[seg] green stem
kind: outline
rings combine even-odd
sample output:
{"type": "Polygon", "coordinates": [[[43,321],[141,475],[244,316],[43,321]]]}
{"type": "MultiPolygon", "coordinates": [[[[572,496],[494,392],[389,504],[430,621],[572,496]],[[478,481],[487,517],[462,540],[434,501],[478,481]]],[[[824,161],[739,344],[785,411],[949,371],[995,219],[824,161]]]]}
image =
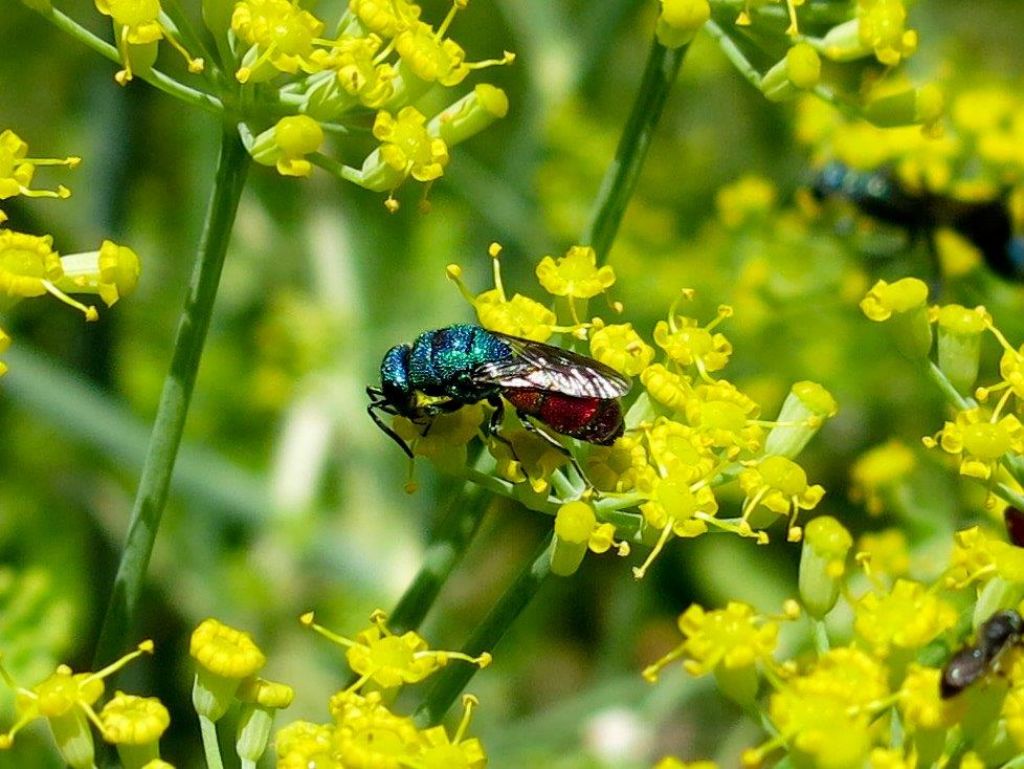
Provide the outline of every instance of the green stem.
{"type": "MultiPolygon", "coordinates": [[[[491,652],[520,614],[535,596],[550,574],[550,552],[554,540],[546,537],[538,551],[476,629],[461,651],[465,654],[475,657],[485,652],[491,652]]],[[[435,676],[433,685],[415,714],[414,719],[418,726],[435,725],[442,719],[459,694],[479,668],[473,664],[453,663],[435,676]]]]}
{"type": "MultiPolygon", "coordinates": [[[[219,114],[224,112],[224,105],[217,97],[202,91],[183,85],[173,78],[155,69],[152,68],[133,73],[137,78],[145,81],[167,94],[191,105],[212,113],[219,114]]],[[[121,64],[121,58],[117,49],[77,23],[74,19],[52,7],[41,8],[32,3],[25,3],[29,7],[38,12],[61,30],[114,63],[121,64]]]]}
{"type": "Polygon", "coordinates": [[[232,126],[225,125],[216,175],[188,292],[176,334],[169,372],[165,380],[121,557],[95,655],[96,664],[104,664],[115,658],[130,642],[133,617],[138,604],[161,517],[167,498],[168,489],[211,316],[230,235],[250,160],[232,126]]]}
{"type": "Polygon", "coordinates": [[[388,626],[396,634],[417,629],[430,609],[454,568],[461,559],[478,530],[492,497],[483,488],[467,483],[461,494],[456,496],[428,546],[419,572],[399,600],[389,617],[388,626]]]}
{"type": "Polygon", "coordinates": [[[223,761],[220,751],[215,722],[203,715],[199,715],[199,719],[201,728],[201,735],[207,769],[223,769],[223,761]]]}
{"type": "Polygon", "coordinates": [[[617,233],[629,201],[637,185],[645,157],[671,87],[676,79],[688,46],[672,49],[666,48],[654,38],[639,90],[619,142],[614,159],[606,172],[594,202],[592,218],[581,239],[582,244],[593,246],[600,262],[606,261],[611,246],[617,233]]]}

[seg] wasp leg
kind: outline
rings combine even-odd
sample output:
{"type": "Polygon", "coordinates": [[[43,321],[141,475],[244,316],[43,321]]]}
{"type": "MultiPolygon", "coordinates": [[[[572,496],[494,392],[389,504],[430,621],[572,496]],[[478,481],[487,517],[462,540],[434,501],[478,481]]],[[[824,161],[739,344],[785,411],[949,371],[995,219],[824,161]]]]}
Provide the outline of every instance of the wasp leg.
{"type": "Polygon", "coordinates": [[[536,434],[569,459],[572,465],[587,486],[593,487],[574,455],[569,449],[553,436],[529,420],[528,415],[517,412],[520,420],[526,430],[536,434]]]}
{"type": "Polygon", "coordinates": [[[494,438],[508,447],[512,456],[515,461],[520,461],[510,440],[501,433],[501,428],[504,418],[505,410],[505,406],[500,396],[487,397],[487,403],[494,409],[484,429],[485,436],[494,438]]]}
{"type": "Polygon", "coordinates": [[[392,428],[385,424],[377,412],[379,411],[386,414],[392,414],[387,409],[386,405],[378,402],[374,402],[367,406],[367,412],[376,424],[383,432],[400,446],[410,459],[414,458],[413,452],[405,440],[400,437],[392,428]]]}

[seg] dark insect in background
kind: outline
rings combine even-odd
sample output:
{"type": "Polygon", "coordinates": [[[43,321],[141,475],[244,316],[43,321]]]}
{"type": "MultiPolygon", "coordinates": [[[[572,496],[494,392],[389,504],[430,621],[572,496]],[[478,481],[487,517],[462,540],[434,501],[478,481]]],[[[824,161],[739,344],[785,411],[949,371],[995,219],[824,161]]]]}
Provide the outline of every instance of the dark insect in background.
{"type": "Polygon", "coordinates": [[[935,229],[947,226],[966,239],[980,251],[985,263],[994,272],[1007,280],[1024,281],[1024,238],[1015,234],[1012,218],[1006,202],[1002,197],[985,201],[966,201],[910,189],[900,183],[889,168],[867,172],[856,171],[837,161],[831,161],[815,173],[809,185],[812,194],[819,202],[833,197],[847,200],[862,213],[876,220],[904,229],[912,242],[922,238],[926,242],[933,259],[937,259],[934,238],[935,229]]]}
{"type": "Polygon", "coordinates": [[[957,651],[943,669],[940,681],[940,696],[945,700],[962,692],[969,686],[994,670],[1002,654],[1013,645],[1019,643],[1024,632],[1024,620],[1019,613],[1013,610],[1006,610],[995,613],[979,627],[976,642],[957,651]]]}
{"type": "Polygon", "coordinates": [[[591,443],[609,445],[625,430],[619,398],[629,391],[631,382],[613,369],[591,358],[554,346],[490,331],[475,325],[459,324],[422,333],[412,344],[395,345],[385,355],[380,366],[380,388],[368,387],[368,412],[378,426],[412,457],[411,447],[382,420],[381,414],[402,416],[423,427],[425,435],[434,417],[483,400],[494,408],[486,430],[502,440],[498,431],[504,416],[505,400],[513,407],[526,428],[537,432],[561,451],[567,450],[544,430],[531,423],[531,418],[557,433],[591,443]]]}

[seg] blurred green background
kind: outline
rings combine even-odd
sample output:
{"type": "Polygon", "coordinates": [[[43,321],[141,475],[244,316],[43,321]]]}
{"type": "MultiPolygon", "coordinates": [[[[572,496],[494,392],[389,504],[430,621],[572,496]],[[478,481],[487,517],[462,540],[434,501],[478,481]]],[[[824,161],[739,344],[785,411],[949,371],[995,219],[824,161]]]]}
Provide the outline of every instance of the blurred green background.
{"type": "MultiPolygon", "coordinates": [[[[138,633],[157,642],[158,661],[134,665],[119,684],[127,690],[158,694],[173,712],[163,756],[180,766],[198,766],[199,742],[189,704],[188,632],[208,615],[250,630],[270,657],[267,675],[294,684],[299,696],[288,717],[324,718],[326,699],[347,678],[340,654],[298,626],[297,615],[314,608],[322,624],[351,635],[374,607],[391,607],[419,565],[424,543],[457,485],[421,462],[418,493],[406,495],[404,455],[365,416],[365,393],[387,348],[427,329],[473,318],[443,268],[458,261],[475,291],[490,287],[488,243],[502,242],[506,287],[542,299],[531,272],[537,261],[576,242],[619,135],[646,57],[657,4],[632,0],[475,0],[451,31],[475,60],[514,50],[517,63],[485,73],[511,96],[509,117],[456,150],[424,216],[410,187],[397,214],[386,213],[381,196],[326,177],[295,181],[254,166],[243,198],[138,633]]],[[[27,301],[2,318],[14,341],[0,400],[0,650],[19,683],[33,684],[61,660],[88,670],[166,364],[213,172],[218,126],[138,82],[123,90],[112,81],[115,68],[11,0],[0,14],[0,128],[12,128],[41,156],[82,155],[81,168],[51,177],[73,188],[70,201],[9,201],[10,227],[53,236],[60,253],[90,250],[105,236],[131,245],[144,259],[140,289],[92,324],[54,301],[27,301]]],[[[890,232],[872,249],[828,220],[796,232],[775,212],[758,225],[729,231],[716,219],[715,194],[745,174],[762,174],[778,185],[780,209],[790,208],[811,153],[792,138],[793,107],[769,104],[734,72],[709,38],[700,36],[687,57],[610,260],[620,278],[611,295],[625,304],[624,318],[647,335],[683,286],[699,290],[693,313],[707,321],[719,303],[734,303],[737,315],[722,328],[736,348],[728,376],[760,401],[770,419],[794,380],[816,379],[836,394],[841,410],[802,456],[810,478],[829,492],[820,507],[858,532],[887,526],[848,499],[850,465],[862,451],[895,436],[914,447],[942,426],[941,399],[855,306],[875,277],[933,276],[923,246],[908,247],[890,232]]],[[[576,576],[548,584],[469,689],[483,700],[472,731],[487,745],[493,767],[634,767],[672,751],[685,758],[732,755],[758,738],[705,681],[686,681],[677,669],[651,688],[637,672],[676,642],[675,616],[694,600],[714,606],[736,597],[773,612],[795,591],[797,547],[706,537],[672,544],[642,584],[614,556],[590,557],[576,576]]],[[[930,0],[911,9],[923,46],[909,66],[914,77],[967,83],[990,78],[1019,87],[1024,17],[1017,2],[930,0]]],[[[499,502],[425,624],[425,636],[438,648],[458,648],[550,526],[548,518],[499,502]]],[[[979,494],[960,485],[941,459],[916,448],[921,458],[910,485],[925,564],[931,538],[982,515],[979,494]]],[[[1024,331],[1023,290],[979,271],[940,283],[944,302],[985,303],[1012,341],[1024,331]]],[[[37,724],[0,757],[0,767],[56,767],[37,724]]],[[[106,38],[110,27],[89,1],[75,0],[60,7],[106,38]]],[[[442,19],[446,5],[425,1],[425,19],[442,19]]],[[[990,345],[984,369],[992,380],[997,351],[990,345]]],[[[2,692],[4,723],[11,721],[11,696],[2,692]]]]}

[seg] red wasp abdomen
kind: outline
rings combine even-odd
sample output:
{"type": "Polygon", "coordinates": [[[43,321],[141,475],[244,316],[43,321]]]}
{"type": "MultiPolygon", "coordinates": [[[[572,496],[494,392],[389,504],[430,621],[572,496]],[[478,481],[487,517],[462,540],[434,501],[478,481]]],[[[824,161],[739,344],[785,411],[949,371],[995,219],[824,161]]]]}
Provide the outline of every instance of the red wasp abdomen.
{"type": "Polygon", "coordinates": [[[555,431],[583,441],[604,445],[610,444],[623,433],[624,427],[621,409],[617,399],[587,398],[574,397],[555,392],[524,389],[508,389],[503,392],[504,397],[522,414],[535,418],[555,431]]]}

